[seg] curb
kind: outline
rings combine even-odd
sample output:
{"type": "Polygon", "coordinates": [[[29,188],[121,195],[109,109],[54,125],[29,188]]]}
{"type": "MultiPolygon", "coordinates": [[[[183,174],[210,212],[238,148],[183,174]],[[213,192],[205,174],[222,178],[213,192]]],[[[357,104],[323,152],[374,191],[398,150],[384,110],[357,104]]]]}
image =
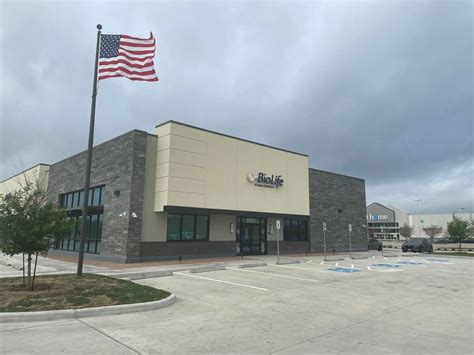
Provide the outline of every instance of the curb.
{"type": "Polygon", "coordinates": [[[277,262],[274,264],[279,265],[294,264],[301,263],[301,261],[297,260],[288,260],[284,261],[277,262]]]}
{"type": "Polygon", "coordinates": [[[19,322],[46,321],[61,319],[71,319],[87,317],[91,317],[109,315],[115,315],[127,313],[139,312],[155,310],[169,306],[176,302],[176,295],[172,293],[167,297],[161,300],[142,303],[129,304],[106,306],[89,308],[47,311],[29,312],[4,312],[0,313],[0,323],[19,322]]]}
{"type": "Polygon", "coordinates": [[[209,265],[201,266],[193,268],[190,269],[190,273],[197,273],[213,271],[225,270],[225,266],[220,264],[213,264],[209,265]]]}
{"type": "Polygon", "coordinates": [[[160,270],[158,271],[154,271],[138,273],[129,273],[110,275],[108,276],[129,280],[137,280],[151,278],[159,277],[172,276],[174,272],[167,270],[160,270]]]}
{"type": "Polygon", "coordinates": [[[356,260],[368,259],[370,257],[366,256],[352,256],[351,259],[356,260]]]}
{"type": "Polygon", "coordinates": [[[237,267],[239,268],[249,268],[256,267],[267,266],[267,263],[265,262],[261,263],[254,263],[242,264],[237,267]]]}
{"type": "Polygon", "coordinates": [[[325,258],[327,259],[323,261],[341,261],[345,260],[344,258],[340,257],[329,257],[331,256],[325,258]]]}

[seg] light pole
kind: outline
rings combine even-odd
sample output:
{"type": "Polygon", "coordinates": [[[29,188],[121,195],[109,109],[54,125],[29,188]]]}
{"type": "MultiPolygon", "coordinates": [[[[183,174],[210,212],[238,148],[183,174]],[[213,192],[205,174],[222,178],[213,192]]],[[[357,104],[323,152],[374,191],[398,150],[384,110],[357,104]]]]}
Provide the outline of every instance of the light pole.
{"type": "Polygon", "coordinates": [[[419,202],[423,201],[420,199],[416,199],[418,200],[414,200],[417,204],[417,214],[418,230],[418,236],[421,236],[421,231],[420,229],[421,225],[419,215],[419,202]]]}

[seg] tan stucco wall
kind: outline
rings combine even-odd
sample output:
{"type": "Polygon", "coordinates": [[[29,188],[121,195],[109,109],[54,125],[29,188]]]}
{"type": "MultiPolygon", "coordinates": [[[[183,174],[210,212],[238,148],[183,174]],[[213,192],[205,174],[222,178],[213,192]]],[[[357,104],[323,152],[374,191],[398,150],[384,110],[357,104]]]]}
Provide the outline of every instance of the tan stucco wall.
{"type": "Polygon", "coordinates": [[[236,235],[236,217],[227,215],[216,215],[212,214],[214,215],[210,215],[210,220],[209,241],[235,241],[236,235]],[[234,226],[232,235],[230,232],[230,225],[232,222],[234,226]]]}
{"type": "Polygon", "coordinates": [[[157,138],[149,135],[147,138],[146,157],[145,162],[145,181],[143,205],[143,211],[142,230],[141,241],[166,241],[166,234],[167,222],[166,213],[158,213],[154,212],[155,189],[156,173],[157,138]]]}
{"type": "Polygon", "coordinates": [[[21,185],[25,183],[25,181],[29,181],[33,182],[37,180],[42,185],[45,190],[47,190],[48,184],[49,165],[39,164],[12,177],[1,182],[0,183],[0,195],[4,195],[15,191],[19,189],[21,185]]]}
{"type": "Polygon", "coordinates": [[[171,122],[156,128],[158,138],[154,211],[162,211],[165,205],[202,208],[303,215],[309,215],[308,157],[267,147],[176,123],[171,122]],[[251,171],[263,172],[269,175],[282,175],[285,184],[278,189],[258,187],[248,181],[247,174],[251,171]]]}

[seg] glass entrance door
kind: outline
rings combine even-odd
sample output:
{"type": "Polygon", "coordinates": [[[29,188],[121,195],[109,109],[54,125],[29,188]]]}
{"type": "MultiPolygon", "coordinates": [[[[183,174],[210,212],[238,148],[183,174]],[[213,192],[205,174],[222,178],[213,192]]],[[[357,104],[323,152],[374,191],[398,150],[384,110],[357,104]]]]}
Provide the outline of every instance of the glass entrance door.
{"type": "Polygon", "coordinates": [[[237,222],[236,239],[237,247],[236,249],[237,255],[253,255],[266,254],[266,218],[244,217],[237,217],[237,222]]]}

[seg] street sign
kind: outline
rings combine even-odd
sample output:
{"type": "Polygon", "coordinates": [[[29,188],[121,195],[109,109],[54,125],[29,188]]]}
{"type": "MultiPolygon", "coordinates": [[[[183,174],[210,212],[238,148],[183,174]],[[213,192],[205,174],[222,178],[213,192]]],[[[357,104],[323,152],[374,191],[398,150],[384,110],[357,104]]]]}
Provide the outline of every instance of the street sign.
{"type": "Polygon", "coordinates": [[[324,221],[323,223],[323,230],[326,231],[327,229],[326,223],[324,221]]]}
{"type": "Polygon", "coordinates": [[[348,226],[348,229],[351,233],[352,229],[352,225],[350,223],[348,226]]]}
{"type": "Polygon", "coordinates": [[[280,230],[280,220],[276,220],[276,229],[279,230],[280,230]]]}

